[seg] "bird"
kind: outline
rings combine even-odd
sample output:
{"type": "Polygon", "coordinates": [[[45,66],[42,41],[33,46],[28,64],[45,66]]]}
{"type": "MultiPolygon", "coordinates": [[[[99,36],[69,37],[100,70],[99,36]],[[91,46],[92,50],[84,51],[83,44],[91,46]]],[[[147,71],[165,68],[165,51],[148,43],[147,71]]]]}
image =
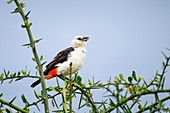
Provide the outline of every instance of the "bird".
{"type": "MultiPolygon", "coordinates": [[[[67,48],[58,53],[48,65],[46,65],[46,70],[45,68],[44,74],[45,80],[49,80],[55,77],[58,77],[64,80],[65,78],[65,76],[70,75],[70,65],[72,70],[71,69],[72,74],[77,73],[81,68],[84,62],[85,54],[87,52],[86,47],[87,43],[89,39],[89,37],[80,35],[77,35],[72,39],[70,47],[67,48]]],[[[33,83],[32,83],[31,87],[33,88],[38,85],[41,81],[39,78],[38,80],[33,83]]]]}

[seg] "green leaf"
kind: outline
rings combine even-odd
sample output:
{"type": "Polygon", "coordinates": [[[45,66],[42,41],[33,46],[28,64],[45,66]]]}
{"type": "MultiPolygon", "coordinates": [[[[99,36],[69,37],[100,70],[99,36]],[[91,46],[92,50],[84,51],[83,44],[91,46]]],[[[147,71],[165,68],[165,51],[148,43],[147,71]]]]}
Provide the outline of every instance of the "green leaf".
{"type": "Polygon", "coordinates": [[[6,110],[5,108],[6,113],[11,113],[11,111],[10,110],[6,108],[6,110]]]}
{"type": "Polygon", "coordinates": [[[14,78],[15,76],[16,78],[16,73],[12,74],[10,74],[10,77],[14,78]]]}
{"type": "Polygon", "coordinates": [[[26,4],[21,2],[20,5],[22,8],[26,7],[27,5],[26,4]]]}
{"type": "Polygon", "coordinates": [[[132,71],[132,77],[133,77],[136,82],[137,80],[135,71],[132,71]]]}
{"type": "Polygon", "coordinates": [[[40,56],[40,61],[43,60],[43,55],[40,56]]]}
{"type": "Polygon", "coordinates": [[[11,13],[11,14],[16,13],[20,12],[19,11],[19,9],[17,8],[12,12],[11,13]]]}
{"type": "Polygon", "coordinates": [[[39,99],[39,95],[37,94],[35,90],[34,91],[34,95],[35,95],[37,99],[39,99]]]}
{"type": "Polygon", "coordinates": [[[3,72],[0,76],[0,81],[2,81],[4,77],[4,73],[3,72]]]}
{"type": "Polygon", "coordinates": [[[39,70],[39,67],[37,66],[35,66],[35,69],[39,70]]]}
{"type": "Polygon", "coordinates": [[[23,75],[26,75],[26,70],[22,69],[21,71],[23,75]]]}
{"type": "Polygon", "coordinates": [[[133,79],[131,76],[130,77],[129,75],[128,80],[131,84],[133,79]]]}
{"type": "Polygon", "coordinates": [[[17,74],[15,73],[14,72],[13,77],[16,77],[17,74]]]}
{"type": "Polygon", "coordinates": [[[3,93],[1,93],[0,96],[1,98],[3,95],[3,93]]]}
{"type": "Polygon", "coordinates": [[[63,107],[63,111],[67,113],[68,112],[67,109],[66,96],[66,86],[64,86],[62,92],[62,98],[63,104],[62,102],[63,107]]]}
{"type": "Polygon", "coordinates": [[[27,20],[24,20],[24,23],[25,27],[28,27],[29,24],[27,20]]]}
{"type": "Polygon", "coordinates": [[[109,97],[110,102],[110,106],[112,106],[112,107],[116,105],[114,103],[109,97]]]}
{"type": "Polygon", "coordinates": [[[165,67],[165,63],[163,61],[162,63],[163,69],[165,67]]]}
{"type": "Polygon", "coordinates": [[[75,84],[76,83],[81,86],[82,86],[82,78],[80,76],[76,76],[75,80],[75,84]]]}
{"type": "Polygon", "coordinates": [[[163,105],[162,101],[158,101],[158,104],[159,108],[163,107],[163,105]]]}
{"type": "Polygon", "coordinates": [[[138,78],[138,82],[139,82],[144,79],[143,76],[139,76],[138,78]]]}
{"type": "Polygon", "coordinates": [[[36,62],[36,59],[34,58],[31,59],[35,62],[36,62]]]}
{"type": "Polygon", "coordinates": [[[119,78],[116,76],[114,76],[114,81],[116,82],[120,82],[119,78]]]}
{"type": "Polygon", "coordinates": [[[109,83],[111,82],[111,77],[106,81],[109,83]]]}
{"type": "Polygon", "coordinates": [[[32,25],[32,23],[29,23],[27,26],[30,28],[32,25]]]}
{"type": "Polygon", "coordinates": [[[13,80],[12,78],[9,82],[9,84],[13,82],[13,80]]]}
{"type": "Polygon", "coordinates": [[[21,25],[22,28],[26,28],[26,25],[21,25]]]}
{"type": "Polygon", "coordinates": [[[90,103],[88,103],[84,104],[88,107],[90,107],[90,103]]]}
{"type": "Polygon", "coordinates": [[[88,84],[91,85],[92,85],[92,83],[88,78],[88,84]]]}
{"type": "Polygon", "coordinates": [[[7,3],[9,4],[13,2],[15,0],[8,0],[7,3]]]}
{"type": "Polygon", "coordinates": [[[56,87],[51,86],[47,89],[50,93],[50,91],[60,92],[60,87],[56,87]]]}
{"type": "Polygon", "coordinates": [[[59,108],[55,99],[53,99],[54,108],[55,107],[57,107],[59,110],[59,108]]]}
{"type": "Polygon", "coordinates": [[[54,99],[52,99],[52,106],[55,107],[54,99]]]}
{"type": "Polygon", "coordinates": [[[23,103],[28,104],[28,102],[25,96],[24,95],[23,93],[21,96],[21,98],[23,102],[23,103]]]}
{"type": "Polygon", "coordinates": [[[119,74],[120,79],[124,81],[125,81],[123,74],[119,74]]]}
{"type": "Polygon", "coordinates": [[[49,90],[49,92],[53,90],[52,86],[50,86],[47,90],[48,92],[49,90]]]}

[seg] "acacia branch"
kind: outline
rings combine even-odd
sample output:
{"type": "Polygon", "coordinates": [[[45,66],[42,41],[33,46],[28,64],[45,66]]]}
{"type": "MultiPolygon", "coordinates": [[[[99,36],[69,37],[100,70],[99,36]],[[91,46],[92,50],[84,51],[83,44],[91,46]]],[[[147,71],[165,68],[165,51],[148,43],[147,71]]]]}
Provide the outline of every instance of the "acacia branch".
{"type": "MultiPolygon", "coordinates": [[[[27,105],[26,107],[30,107],[31,106],[36,105],[44,100],[43,98],[40,99],[35,102],[31,102],[33,103],[27,105]]],[[[50,94],[48,97],[48,99],[53,99],[58,95],[62,93],[60,92],[58,93],[57,93],[51,96],[50,94]]]]}
{"type": "Polygon", "coordinates": [[[166,62],[164,66],[163,64],[163,69],[161,75],[160,74],[161,78],[160,76],[160,81],[158,85],[158,89],[160,89],[162,83],[163,77],[163,76],[166,72],[166,70],[169,65],[169,63],[170,57],[167,57],[167,56],[163,54],[165,56],[166,60],[166,62]]]}
{"type": "Polygon", "coordinates": [[[27,16],[29,15],[25,15],[25,14],[21,6],[21,5],[18,0],[14,0],[15,4],[16,4],[20,14],[21,14],[22,18],[24,22],[24,26],[26,29],[30,42],[30,46],[31,46],[34,57],[35,57],[38,68],[39,73],[41,77],[42,94],[42,96],[44,99],[44,104],[45,112],[48,113],[49,113],[48,99],[46,89],[45,91],[46,86],[45,84],[45,80],[42,67],[40,61],[39,57],[37,53],[37,51],[35,47],[35,44],[32,34],[30,27],[30,25],[28,21],[28,17],[27,16]]]}
{"type": "Polygon", "coordinates": [[[170,92],[170,89],[163,89],[159,90],[150,90],[139,92],[141,93],[134,94],[124,99],[117,104],[116,104],[112,107],[108,108],[105,112],[105,113],[109,113],[115,109],[116,108],[122,105],[130,100],[131,100],[136,97],[140,97],[144,95],[146,95],[158,93],[166,93],[170,92]]]}
{"type": "Polygon", "coordinates": [[[14,77],[9,77],[3,78],[2,82],[3,81],[13,79],[17,79],[30,78],[41,78],[38,76],[18,76],[14,77]]]}
{"type": "Polygon", "coordinates": [[[72,113],[72,92],[73,88],[72,81],[73,83],[72,76],[72,63],[70,63],[70,70],[69,83],[70,87],[69,90],[69,95],[70,101],[69,99],[70,103],[70,108],[69,106],[70,110],[70,113],[72,113]]]}
{"type": "Polygon", "coordinates": [[[170,99],[170,96],[168,96],[156,102],[155,103],[148,106],[141,110],[136,112],[137,113],[141,113],[151,108],[152,108],[158,104],[160,103],[158,102],[163,102],[169,99],[170,99]]]}
{"type": "Polygon", "coordinates": [[[99,113],[98,109],[97,108],[94,103],[94,101],[90,98],[92,97],[88,95],[86,91],[82,89],[82,87],[75,83],[73,83],[73,87],[74,86],[81,91],[81,93],[85,95],[89,102],[92,106],[93,110],[95,113],[99,113]]]}
{"type": "Polygon", "coordinates": [[[3,104],[8,106],[14,109],[23,113],[27,113],[29,112],[11,103],[4,100],[0,98],[0,102],[3,104]]]}

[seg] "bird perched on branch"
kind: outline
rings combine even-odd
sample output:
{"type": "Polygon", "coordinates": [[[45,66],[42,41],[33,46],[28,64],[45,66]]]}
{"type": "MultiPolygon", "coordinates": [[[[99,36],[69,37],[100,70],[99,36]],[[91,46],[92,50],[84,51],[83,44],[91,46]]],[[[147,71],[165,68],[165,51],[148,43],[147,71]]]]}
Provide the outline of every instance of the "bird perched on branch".
{"type": "MultiPolygon", "coordinates": [[[[48,80],[55,77],[60,77],[62,80],[66,75],[70,75],[70,63],[72,68],[71,72],[74,73],[78,72],[78,71],[82,66],[84,61],[85,53],[86,51],[87,53],[86,47],[85,49],[88,39],[89,41],[89,37],[81,36],[75,36],[71,42],[71,47],[67,48],[64,50],[58,53],[56,57],[47,65],[45,71],[44,70],[45,79],[48,80]]],[[[34,88],[36,86],[40,83],[40,79],[36,81],[30,86],[34,88]]]]}

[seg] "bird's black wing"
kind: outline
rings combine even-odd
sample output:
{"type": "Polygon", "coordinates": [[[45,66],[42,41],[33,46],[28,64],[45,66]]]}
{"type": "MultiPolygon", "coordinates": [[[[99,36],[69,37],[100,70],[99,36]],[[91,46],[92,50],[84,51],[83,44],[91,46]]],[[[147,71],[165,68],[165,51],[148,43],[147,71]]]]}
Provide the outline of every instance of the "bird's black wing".
{"type": "MultiPolygon", "coordinates": [[[[75,50],[74,49],[73,47],[70,47],[58,53],[56,57],[54,57],[54,59],[46,66],[46,70],[44,71],[44,75],[46,75],[54,68],[55,68],[58,63],[62,63],[66,61],[67,61],[68,58],[70,53],[75,50]]],[[[38,80],[34,82],[34,83],[30,86],[34,88],[36,86],[40,83],[40,79],[38,79],[38,80]]]]}
{"type": "Polygon", "coordinates": [[[66,61],[67,61],[68,57],[70,53],[70,52],[74,51],[74,48],[72,47],[70,47],[58,53],[56,57],[54,57],[53,61],[52,61],[46,66],[46,70],[44,72],[45,75],[49,73],[49,71],[56,67],[56,66],[58,63],[62,63],[66,61]]]}

